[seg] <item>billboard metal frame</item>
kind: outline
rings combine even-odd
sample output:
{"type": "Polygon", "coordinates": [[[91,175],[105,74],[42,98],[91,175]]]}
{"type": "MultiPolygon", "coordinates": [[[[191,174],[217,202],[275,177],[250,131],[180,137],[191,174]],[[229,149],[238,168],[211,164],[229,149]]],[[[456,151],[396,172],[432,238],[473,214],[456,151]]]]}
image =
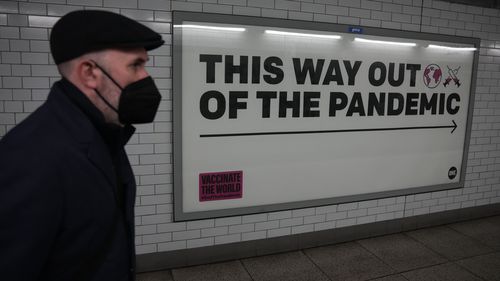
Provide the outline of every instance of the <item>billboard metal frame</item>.
{"type": "Polygon", "coordinates": [[[460,188],[464,187],[472,122],[472,117],[474,101],[480,44],[480,39],[476,38],[397,30],[360,26],[281,19],[191,12],[173,11],[173,25],[180,25],[185,21],[228,24],[304,29],[315,31],[349,33],[352,29],[361,28],[364,35],[369,35],[410,39],[437,41],[472,45],[477,49],[474,53],[466,129],[460,177],[459,181],[454,183],[425,186],[395,190],[312,200],[256,206],[193,212],[183,212],[182,153],[182,92],[182,28],[172,28],[173,40],[172,56],[173,60],[173,138],[174,196],[174,221],[182,221],[252,214],[336,204],[354,202],[445,190],[460,188]]]}

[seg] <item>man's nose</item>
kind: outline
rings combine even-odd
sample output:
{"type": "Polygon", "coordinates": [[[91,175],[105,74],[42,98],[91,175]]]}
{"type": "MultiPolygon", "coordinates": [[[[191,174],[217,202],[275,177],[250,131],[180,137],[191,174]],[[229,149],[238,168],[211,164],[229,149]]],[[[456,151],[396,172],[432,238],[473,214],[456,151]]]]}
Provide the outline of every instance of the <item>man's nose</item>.
{"type": "Polygon", "coordinates": [[[139,79],[142,79],[147,77],[150,76],[147,70],[145,69],[147,68],[144,68],[140,71],[139,76],[140,76],[139,79]]]}

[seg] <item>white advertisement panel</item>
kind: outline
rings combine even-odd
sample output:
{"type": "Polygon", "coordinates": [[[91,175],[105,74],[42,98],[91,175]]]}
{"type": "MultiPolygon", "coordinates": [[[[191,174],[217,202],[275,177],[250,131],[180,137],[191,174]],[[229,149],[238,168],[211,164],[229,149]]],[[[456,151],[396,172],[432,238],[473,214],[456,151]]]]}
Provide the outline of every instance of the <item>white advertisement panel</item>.
{"type": "Polygon", "coordinates": [[[359,27],[336,26],[330,31],[289,27],[284,20],[272,25],[242,23],[228,15],[228,22],[205,21],[185,16],[174,24],[174,79],[175,165],[176,219],[218,216],[284,209],[291,206],[313,206],[327,202],[346,202],[360,195],[364,198],[379,198],[387,195],[459,187],[464,175],[464,152],[466,147],[475,53],[475,45],[471,43],[430,40],[422,38],[383,36],[359,27]]]}

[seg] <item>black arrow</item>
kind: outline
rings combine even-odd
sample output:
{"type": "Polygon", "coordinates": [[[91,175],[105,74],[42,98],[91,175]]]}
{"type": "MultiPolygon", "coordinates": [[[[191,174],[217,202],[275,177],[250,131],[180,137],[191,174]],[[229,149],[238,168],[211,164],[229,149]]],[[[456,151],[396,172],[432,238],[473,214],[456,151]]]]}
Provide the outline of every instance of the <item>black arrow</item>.
{"type": "Polygon", "coordinates": [[[435,129],[448,128],[453,128],[452,133],[457,129],[457,124],[452,119],[453,125],[443,126],[429,126],[407,127],[381,128],[354,129],[334,130],[326,130],[304,131],[288,131],[266,132],[242,133],[211,134],[201,134],[199,138],[227,137],[250,136],[275,135],[301,134],[313,134],[336,133],[356,132],[377,131],[384,131],[407,130],[435,129]]]}
{"type": "Polygon", "coordinates": [[[452,133],[456,130],[457,126],[457,125],[453,119],[452,121],[454,125],[453,128],[454,129],[450,132],[452,133]]]}

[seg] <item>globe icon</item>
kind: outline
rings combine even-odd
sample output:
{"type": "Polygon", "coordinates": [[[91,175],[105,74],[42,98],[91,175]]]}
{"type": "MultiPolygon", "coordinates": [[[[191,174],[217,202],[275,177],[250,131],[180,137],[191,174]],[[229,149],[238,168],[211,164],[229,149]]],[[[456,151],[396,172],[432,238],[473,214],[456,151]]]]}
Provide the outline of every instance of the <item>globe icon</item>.
{"type": "Polygon", "coordinates": [[[423,76],[423,80],[425,85],[429,88],[434,88],[438,86],[442,78],[442,73],[441,69],[438,65],[434,64],[430,64],[425,68],[423,76]]]}

